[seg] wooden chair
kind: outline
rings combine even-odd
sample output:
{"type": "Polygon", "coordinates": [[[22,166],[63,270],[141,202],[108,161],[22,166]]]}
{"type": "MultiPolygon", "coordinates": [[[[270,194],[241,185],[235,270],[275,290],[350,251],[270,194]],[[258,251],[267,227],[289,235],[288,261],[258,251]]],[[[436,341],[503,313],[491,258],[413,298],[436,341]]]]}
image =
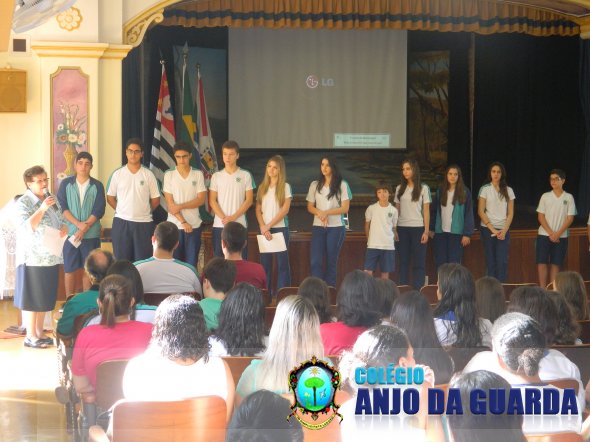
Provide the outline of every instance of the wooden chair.
{"type": "Polygon", "coordinates": [[[429,303],[430,304],[435,304],[439,302],[437,294],[438,286],[436,285],[425,285],[420,289],[420,293],[424,296],[425,296],[429,303]]]}
{"type": "Polygon", "coordinates": [[[222,358],[228,365],[234,381],[234,385],[237,386],[239,380],[243,372],[250,364],[254,359],[261,359],[257,356],[252,357],[248,356],[226,356],[222,358]]]}
{"type": "MultiPolygon", "coordinates": [[[[121,400],[114,405],[112,416],[112,442],[165,441],[223,442],[225,438],[226,419],[227,415],[225,401],[217,396],[206,396],[178,401],[137,401],[121,400]]],[[[108,442],[109,440],[102,428],[98,426],[92,426],[89,433],[90,441],[108,442]]]]}
{"type": "Polygon", "coordinates": [[[272,297],[268,289],[259,289],[263,298],[264,304],[266,306],[271,305],[272,303],[272,297]]]}
{"type": "MultiPolygon", "coordinates": [[[[144,293],[144,303],[148,305],[159,306],[163,300],[173,293],[144,293]]],[[[178,294],[190,296],[197,300],[202,300],[202,295],[196,292],[192,291],[190,292],[174,293],[178,294]]]]}
{"type": "Polygon", "coordinates": [[[414,290],[412,286],[408,285],[398,285],[397,287],[399,291],[400,295],[401,294],[414,290]]]}
{"type": "Polygon", "coordinates": [[[474,355],[482,351],[487,351],[491,350],[487,347],[481,346],[479,347],[467,348],[451,347],[447,347],[446,350],[449,355],[453,359],[455,368],[453,372],[461,372],[474,355]]]}
{"type": "Polygon", "coordinates": [[[329,301],[331,305],[336,305],[337,303],[337,291],[335,287],[331,286],[328,287],[329,291],[329,301]]]}
{"type": "Polygon", "coordinates": [[[580,335],[579,337],[583,344],[590,344],[590,320],[583,320],[581,321],[577,321],[580,326],[580,335]]]}
{"type": "Polygon", "coordinates": [[[587,384],[590,379],[590,344],[586,344],[582,345],[555,345],[550,348],[560,351],[563,354],[579,368],[582,382],[584,386],[587,384]]]}
{"type": "Polygon", "coordinates": [[[282,288],[278,290],[276,298],[276,304],[277,304],[283,299],[288,296],[293,295],[297,295],[298,291],[298,287],[282,287],[282,288]]]}
{"type": "Polygon", "coordinates": [[[275,315],[277,306],[268,306],[266,307],[265,308],[265,325],[267,332],[271,328],[275,315]]]}
{"type": "Polygon", "coordinates": [[[501,283],[504,291],[506,301],[507,299],[508,301],[513,290],[520,287],[527,286],[536,286],[536,284],[534,283],[520,283],[516,284],[512,283],[501,283]]]}
{"type": "Polygon", "coordinates": [[[581,442],[584,440],[580,434],[572,432],[565,432],[561,433],[541,434],[525,435],[528,442],[581,442]]]}
{"type": "Polygon", "coordinates": [[[563,379],[558,379],[545,381],[549,384],[558,388],[563,389],[574,389],[576,394],[576,396],[579,391],[579,387],[580,387],[579,383],[577,379],[570,378],[567,378],[563,379]]]}
{"type": "Polygon", "coordinates": [[[584,284],[587,294],[589,302],[590,302],[590,281],[586,280],[584,280],[584,284]]]}

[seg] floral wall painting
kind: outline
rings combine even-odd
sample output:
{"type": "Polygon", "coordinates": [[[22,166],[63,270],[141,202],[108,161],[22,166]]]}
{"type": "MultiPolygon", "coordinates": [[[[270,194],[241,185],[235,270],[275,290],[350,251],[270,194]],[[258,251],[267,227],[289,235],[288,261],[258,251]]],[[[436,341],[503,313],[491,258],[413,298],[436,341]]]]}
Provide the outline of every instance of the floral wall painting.
{"type": "Polygon", "coordinates": [[[87,141],[88,137],[88,75],[84,74],[79,67],[60,67],[51,77],[51,127],[52,133],[51,170],[50,175],[52,186],[52,191],[56,193],[60,184],[66,177],[74,174],[74,165],[77,152],[88,151],[87,141]]]}

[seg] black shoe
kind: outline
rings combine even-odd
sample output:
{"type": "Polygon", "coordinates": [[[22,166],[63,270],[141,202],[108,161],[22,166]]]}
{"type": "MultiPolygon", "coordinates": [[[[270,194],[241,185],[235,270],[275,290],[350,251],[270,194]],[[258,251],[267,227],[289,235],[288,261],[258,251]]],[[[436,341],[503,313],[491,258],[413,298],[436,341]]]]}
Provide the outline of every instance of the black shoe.
{"type": "Polygon", "coordinates": [[[38,339],[38,341],[44,343],[48,346],[53,346],[54,344],[54,339],[50,337],[44,337],[46,338],[42,338],[38,339]]]}
{"type": "Polygon", "coordinates": [[[42,341],[43,340],[38,339],[34,341],[31,338],[27,337],[24,340],[24,346],[26,347],[35,348],[39,348],[44,349],[48,347],[47,343],[42,341]]]}

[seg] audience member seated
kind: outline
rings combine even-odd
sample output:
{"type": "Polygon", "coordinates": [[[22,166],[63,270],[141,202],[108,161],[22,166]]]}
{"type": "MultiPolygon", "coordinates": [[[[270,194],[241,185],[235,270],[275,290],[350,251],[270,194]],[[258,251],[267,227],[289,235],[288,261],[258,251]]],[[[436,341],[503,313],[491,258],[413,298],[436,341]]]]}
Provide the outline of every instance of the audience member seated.
{"type": "Polygon", "coordinates": [[[557,312],[557,323],[554,338],[554,344],[565,345],[573,345],[580,344],[583,342],[579,339],[580,333],[580,326],[574,318],[573,310],[569,303],[565,299],[561,293],[554,291],[547,291],[548,295],[555,305],[557,312]]]}
{"type": "Polygon", "coordinates": [[[480,442],[527,442],[522,429],[523,415],[505,413],[499,414],[488,413],[484,414],[473,414],[471,408],[465,404],[471,404],[471,392],[477,388],[487,393],[492,389],[500,389],[506,391],[510,390],[510,384],[502,377],[495,373],[483,370],[479,370],[471,373],[459,373],[452,378],[449,388],[459,389],[463,408],[463,414],[452,414],[446,417],[453,442],[472,442],[476,439],[480,442]]]}
{"type": "Polygon", "coordinates": [[[107,274],[107,271],[113,262],[113,256],[110,252],[99,249],[95,249],[90,252],[85,261],[84,265],[84,269],[91,286],[89,290],[80,293],[71,298],[65,303],[61,317],[57,323],[57,332],[64,336],[68,336],[72,334],[74,323],[76,316],[84,314],[98,308],[97,301],[99,294],[98,288],[100,283],[107,274]]]}
{"type": "Polygon", "coordinates": [[[308,300],[300,296],[290,295],[279,302],[269,336],[268,346],[261,359],[253,360],[243,373],[236,388],[237,402],[254,392],[262,389],[266,389],[279,394],[289,393],[288,380],[288,374],[295,367],[314,356],[323,360],[324,352],[319,327],[319,319],[314,307],[308,300]]]}
{"type": "Polygon", "coordinates": [[[206,325],[209,331],[218,328],[218,316],[226,293],[234,287],[234,281],[236,273],[236,267],[233,262],[219,257],[215,257],[208,262],[203,271],[203,290],[204,298],[199,302],[204,314],[206,325]]]}
{"type": "Polygon", "coordinates": [[[143,284],[144,291],[148,293],[175,293],[196,292],[202,295],[202,288],[195,268],[191,265],[178,260],[174,259],[173,254],[179,243],[179,236],[178,227],[170,221],[164,221],[156,226],[152,239],[153,251],[153,257],[135,263],[141,276],[143,284]]]}
{"type": "Polygon", "coordinates": [[[452,346],[466,348],[481,346],[491,347],[491,341],[490,332],[492,324],[489,320],[478,316],[475,300],[475,286],[473,278],[469,270],[460,264],[452,263],[447,263],[440,266],[438,272],[438,286],[437,295],[440,301],[434,311],[435,326],[439,340],[442,346],[452,346]]]}
{"type": "Polygon", "coordinates": [[[554,289],[563,295],[564,297],[572,307],[574,312],[574,316],[576,320],[590,320],[590,309],[588,305],[588,297],[583,279],[578,272],[570,271],[565,271],[557,273],[554,283],[554,289]]]}
{"type": "Polygon", "coordinates": [[[164,300],[157,309],[152,337],[149,347],[144,353],[132,359],[127,365],[123,379],[123,391],[126,399],[141,401],[167,401],[211,395],[219,396],[226,401],[228,421],[233,410],[234,394],[234,384],[228,366],[221,358],[209,356],[208,332],[206,328],[202,310],[197,301],[189,296],[173,295],[164,300]]]}
{"type": "Polygon", "coordinates": [[[302,427],[298,420],[292,417],[288,422],[286,418],[291,412],[290,404],[287,399],[267,390],[260,390],[249,395],[235,411],[229,424],[226,435],[226,442],[303,442],[304,436],[302,427]]]}
{"type": "Polygon", "coordinates": [[[233,261],[237,269],[235,283],[244,282],[249,283],[255,287],[261,289],[267,289],[266,273],[262,265],[254,262],[242,259],[242,250],[246,247],[248,238],[246,228],[238,222],[229,222],[223,227],[221,239],[221,244],[224,255],[227,260],[233,261]]]}
{"type": "Polygon", "coordinates": [[[324,350],[327,355],[340,355],[343,351],[351,349],[358,336],[368,328],[377,324],[381,321],[380,298],[377,292],[377,286],[374,278],[361,270],[354,270],[345,276],[339,289],[337,298],[338,322],[321,324],[320,329],[324,350]]]}
{"type": "Polygon", "coordinates": [[[152,330],[151,324],[130,320],[129,316],[134,304],[130,282],[121,275],[109,275],[100,283],[98,303],[101,316],[101,323],[97,325],[90,325],[81,330],[74,345],[72,367],[73,381],[77,392],[82,395],[90,394],[94,392],[96,381],[96,368],[101,362],[117,359],[129,359],[143,352],[146,348],[149,342],[152,330]]]}
{"type": "Polygon", "coordinates": [[[329,298],[329,288],[326,282],[317,277],[309,276],[302,281],[298,289],[297,294],[309,300],[314,306],[319,316],[320,324],[336,321],[332,314],[329,298]]]}
{"type": "Polygon", "coordinates": [[[395,282],[389,279],[375,278],[377,289],[377,293],[379,296],[381,301],[380,305],[381,305],[380,309],[382,321],[384,323],[388,322],[390,317],[393,305],[395,301],[399,296],[399,291],[395,282]]]}
{"type": "Polygon", "coordinates": [[[398,297],[393,306],[390,318],[391,323],[405,331],[414,350],[414,358],[417,364],[421,364],[431,367],[436,377],[437,383],[442,384],[448,383],[454,371],[454,364],[452,359],[442,347],[437,337],[432,310],[426,298],[419,291],[409,291],[398,297]]]}
{"type": "MultiPolygon", "coordinates": [[[[583,387],[580,374],[578,367],[559,351],[548,347],[550,341],[547,340],[548,333],[543,327],[543,321],[540,321],[523,308],[524,304],[516,304],[511,300],[508,310],[514,313],[520,313],[533,318],[544,333],[545,338],[544,345],[545,349],[538,364],[538,376],[543,381],[548,381],[558,379],[565,379],[569,378],[578,380],[580,384],[578,396],[578,400],[582,405],[585,401],[583,387]]],[[[479,370],[488,370],[503,376],[504,372],[496,352],[490,351],[484,351],[476,354],[465,367],[463,372],[467,373],[479,370]]],[[[548,315],[556,316],[556,310],[552,302],[548,297],[544,289],[537,287],[520,287],[513,292],[511,298],[515,295],[517,300],[523,300],[528,297],[535,298],[539,298],[539,295],[544,295],[545,302],[533,301],[530,306],[535,306],[546,305],[548,315]]],[[[542,313],[538,308],[532,308],[528,311],[536,311],[540,318],[542,313]]],[[[553,339],[553,332],[550,332],[551,339],[553,339]]]]}
{"type": "MultiPolygon", "coordinates": [[[[544,383],[539,374],[539,365],[546,350],[546,340],[542,329],[539,323],[531,317],[522,313],[512,312],[504,315],[497,319],[492,329],[493,351],[498,361],[499,371],[496,373],[505,378],[512,387],[521,389],[524,397],[524,390],[534,388],[541,390],[556,387],[544,383]]],[[[578,403],[578,414],[570,414],[544,415],[542,420],[533,415],[526,415],[524,419],[523,430],[525,434],[536,433],[550,433],[570,431],[579,432],[581,424],[581,416],[583,408],[578,403]]],[[[543,396],[541,395],[539,403],[543,404],[543,396]]],[[[559,389],[561,397],[564,391],[559,389]]]]}
{"type": "Polygon", "coordinates": [[[225,298],[221,304],[221,308],[219,312],[219,325],[209,340],[211,347],[210,356],[252,356],[261,355],[266,347],[265,326],[264,318],[265,312],[264,301],[258,289],[247,283],[240,283],[227,293],[225,298]]]}
{"type": "MultiPolygon", "coordinates": [[[[398,415],[356,415],[355,410],[359,385],[356,381],[356,369],[366,369],[370,367],[386,367],[393,363],[396,368],[402,368],[416,367],[412,347],[405,333],[400,328],[390,325],[378,325],[362,333],[356,341],[352,350],[344,353],[339,364],[343,390],[351,393],[353,397],[342,405],[339,411],[343,416],[341,427],[343,441],[376,440],[427,440],[427,426],[429,436],[436,434],[441,437],[437,440],[443,440],[439,417],[428,419],[428,388],[434,386],[435,377],[430,367],[420,366],[424,369],[425,377],[424,382],[421,386],[412,384],[404,385],[375,385],[381,388],[400,388],[402,395],[405,388],[419,388],[420,401],[419,412],[415,415],[410,416],[404,413],[402,409],[398,415]]],[[[374,386],[366,383],[361,387],[370,389],[374,386]]]]}
{"type": "Polygon", "coordinates": [[[495,277],[486,276],[478,279],[475,283],[475,294],[477,310],[480,317],[487,319],[492,323],[500,316],[506,312],[506,300],[502,284],[495,277]]]}

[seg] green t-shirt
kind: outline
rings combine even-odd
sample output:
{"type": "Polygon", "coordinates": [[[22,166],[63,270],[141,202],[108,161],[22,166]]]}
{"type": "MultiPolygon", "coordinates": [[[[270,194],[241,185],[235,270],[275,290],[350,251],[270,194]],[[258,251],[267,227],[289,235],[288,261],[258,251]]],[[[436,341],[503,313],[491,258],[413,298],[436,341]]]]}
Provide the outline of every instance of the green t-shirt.
{"type": "Polygon", "coordinates": [[[63,335],[70,335],[73,331],[74,321],[77,315],[81,315],[98,308],[97,301],[99,294],[98,290],[87,290],[89,291],[82,292],[76,295],[65,303],[62,315],[57,324],[57,332],[63,335]]]}
{"type": "Polygon", "coordinates": [[[218,326],[218,317],[223,300],[208,298],[204,298],[203,300],[199,301],[199,303],[203,311],[206,323],[208,330],[215,330],[218,326]]]}

